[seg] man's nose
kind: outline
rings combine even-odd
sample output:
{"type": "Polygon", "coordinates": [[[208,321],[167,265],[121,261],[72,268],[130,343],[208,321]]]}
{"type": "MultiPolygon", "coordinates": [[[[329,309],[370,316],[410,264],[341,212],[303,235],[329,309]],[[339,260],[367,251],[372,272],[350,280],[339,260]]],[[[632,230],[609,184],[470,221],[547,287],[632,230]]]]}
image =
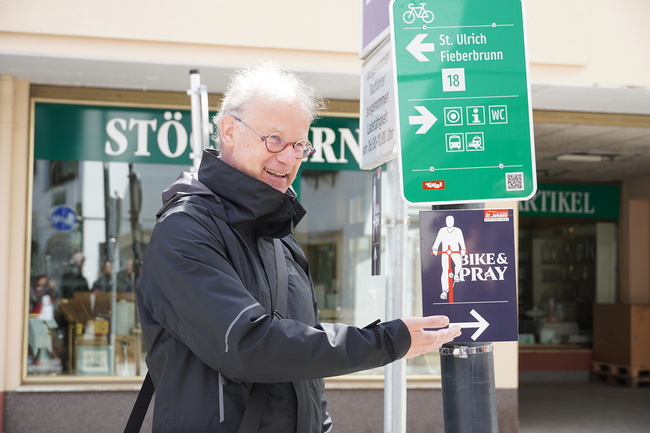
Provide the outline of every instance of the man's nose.
{"type": "Polygon", "coordinates": [[[292,145],[287,145],[282,151],[276,154],[278,159],[282,162],[286,164],[291,166],[295,165],[298,160],[295,156],[295,152],[292,145]]]}

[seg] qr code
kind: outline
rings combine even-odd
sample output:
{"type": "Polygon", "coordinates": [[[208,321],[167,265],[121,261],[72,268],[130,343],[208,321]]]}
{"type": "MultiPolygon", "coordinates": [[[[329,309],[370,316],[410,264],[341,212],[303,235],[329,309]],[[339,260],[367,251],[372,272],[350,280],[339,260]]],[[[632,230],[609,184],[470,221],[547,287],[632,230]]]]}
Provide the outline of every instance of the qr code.
{"type": "Polygon", "coordinates": [[[506,191],[519,191],[524,190],[524,178],[522,172],[515,173],[506,173],[506,191]]]}

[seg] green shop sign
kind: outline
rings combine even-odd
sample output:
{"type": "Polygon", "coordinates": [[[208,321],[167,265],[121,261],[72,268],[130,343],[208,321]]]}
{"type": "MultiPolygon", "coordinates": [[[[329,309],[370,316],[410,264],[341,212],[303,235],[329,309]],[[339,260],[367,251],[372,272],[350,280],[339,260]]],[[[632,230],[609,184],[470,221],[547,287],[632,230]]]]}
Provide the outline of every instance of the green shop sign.
{"type": "MultiPolygon", "coordinates": [[[[93,161],[168,164],[191,165],[191,115],[189,110],[128,107],[37,102],[35,108],[34,150],[36,159],[55,160],[93,161]]],[[[310,130],[310,138],[317,152],[302,164],[302,169],[317,170],[358,170],[360,153],[359,144],[359,117],[323,117],[315,121],[310,130]]]]}
{"type": "Polygon", "coordinates": [[[521,217],[560,217],[606,219],[618,219],[620,215],[620,187],[616,185],[561,184],[552,184],[539,184],[536,194],[532,199],[518,203],[521,217]]]}

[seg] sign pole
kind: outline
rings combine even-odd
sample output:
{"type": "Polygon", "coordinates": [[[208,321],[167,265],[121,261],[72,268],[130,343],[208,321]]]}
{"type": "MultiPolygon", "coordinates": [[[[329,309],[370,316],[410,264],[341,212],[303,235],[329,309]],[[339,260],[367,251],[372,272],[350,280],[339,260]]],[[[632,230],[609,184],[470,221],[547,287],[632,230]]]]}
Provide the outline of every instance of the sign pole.
{"type": "Polygon", "coordinates": [[[493,343],[463,343],[461,344],[446,344],[440,349],[441,361],[442,390],[445,433],[467,433],[471,432],[498,433],[493,351],[493,343]]]}
{"type": "MultiPolygon", "coordinates": [[[[492,433],[498,433],[498,428],[493,351],[493,342],[472,343],[467,342],[458,344],[448,343],[439,349],[441,366],[441,379],[445,433],[467,433],[471,432],[492,433]]],[[[433,205],[431,210],[446,210],[479,209],[485,208],[483,203],[453,205],[433,205]]]]}
{"type": "Polygon", "coordinates": [[[192,172],[198,172],[202,156],[203,150],[209,146],[210,135],[212,131],[212,125],[209,121],[208,100],[207,86],[200,84],[200,74],[198,69],[192,69],[190,72],[190,78],[191,88],[186,92],[191,99],[192,135],[192,148],[191,157],[193,161],[192,172]]]}
{"type": "MultiPolygon", "coordinates": [[[[387,238],[386,250],[390,255],[390,263],[387,267],[386,284],[386,316],[388,320],[406,316],[404,297],[405,276],[407,267],[405,263],[406,247],[408,236],[408,210],[406,204],[401,200],[398,161],[394,159],[387,163],[386,177],[387,175],[386,189],[388,194],[386,218],[387,238]]],[[[386,366],[384,398],[384,433],[406,433],[406,360],[399,360],[386,366]]]]}

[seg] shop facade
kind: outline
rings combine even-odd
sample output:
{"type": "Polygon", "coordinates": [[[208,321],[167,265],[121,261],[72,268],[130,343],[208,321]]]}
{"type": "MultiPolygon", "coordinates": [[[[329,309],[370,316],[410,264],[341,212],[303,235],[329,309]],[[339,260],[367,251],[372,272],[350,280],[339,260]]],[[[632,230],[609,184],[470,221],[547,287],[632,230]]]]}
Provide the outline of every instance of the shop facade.
{"type": "MultiPolygon", "coordinates": [[[[182,108],[131,107],[34,99],[32,104],[34,161],[32,187],[27,357],[26,377],[49,375],[74,376],[87,375],[140,377],[146,369],[135,305],[135,284],[160,202],[160,192],[183,171],[191,170],[190,113],[182,108]]],[[[594,303],[618,303],[620,185],[540,183],[535,197],[519,204],[518,257],[519,327],[521,351],[567,348],[590,349],[592,341],[594,303]]],[[[385,309],[381,274],[373,278],[370,266],[372,172],[359,170],[359,120],[349,112],[320,117],[311,128],[310,138],[318,152],[304,162],[294,187],[310,214],[295,232],[312,264],[313,278],[323,321],[340,321],[362,327],[385,309]]],[[[417,314],[422,308],[416,301],[421,285],[417,268],[418,208],[409,211],[409,261],[415,264],[406,286],[412,287],[410,311],[417,314]]],[[[413,374],[439,374],[436,360],[425,363],[434,367],[428,371],[413,367],[413,374]]]]}
{"type": "MultiPolygon", "coordinates": [[[[5,393],[5,431],[35,431],[56,425],[68,425],[74,430],[97,418],[97,409],[109,404],[120,408],[96,428],[109,430],[126,419],[146,369],[133,289],[160,203],[160,192],[192,164],[189,145],[190,115],[185,95],[168,95],[165,103],[152,103],[135,94],[127,104],[110,102],[109,91],[30,87],[28,153],[13,156],[27,164],[25,237],[23,266],[21,294],[13,292],[14,318],[23,330],[11,335],[18,350],[12,358],[14,371],[20,375],[17,388],[5,393]],[[44,425],[36,412],[45,404],[59,407],[56,416],[44,425]]],[[[385,316],[385,274],[371,276],[372,185],[374,172],[359,170],[359,132],[358,105],[333,100],[329,112],[315,121],[309,134],[317,152],[304,162],[294,187],[309,213],[295,232],[309,259],[322,319],[362,326],[385,316]]],[[[354,406],[371,400],[380,414],[383,395],[383,368],[328,381],[331,409],[343,425],[354,427],[354,406]],[[359,401],[359,393],[369,394],[359,401]]],[[[441,417],[421,418],[416,409],[425,403],[440,406],[440,365],[437,353],[408,362],[412,423],[442,422],[441,417]]],[[[417,209],[410,209],[408,239],[408,314],[421,314],[417,209]]],[[[516,424],[516,394],[513,388],[500,390],[500,415],[506,424],[516,424]]],[[[384,183],[394,181],[397,175],[384,167],[384,183]]],[[[384,268],[391,255],[382,241],[384,268]]],[[[507,346],[514,343],[507,343],[500,355],[513,358],[507,346]]],[[[382,416],[376,414],[373,421],[380,429],[382,416]]]]}
{"type": "MultiPolygon", "coordinates": [[[[309,212],[296,234],[310,260],[323,319],[362,325],[384,316],[386,275],[371,276],[372,172],[359,170],[355,154],[361,145],[359,127],[358,3],[345,0],[312,3],[308,11],[290,2],[257,2],[243,14],[239,4],[212,3],[203,5],[204,24],[160,27],[160,23],[195,23],[196,11],[184,4],[153,10],[147,3],[107,9],[72,0],[69,7],[83,15],[63,14],[53,21],[50,3],[34,0],[13,3],[0,18],[0,191],[7,205],[0,208],[0,337],[0,423],[6,431],[114,431],[125,423],[145,370],[132,286],[160,203],[160,191],[189,167],[189,97],[184,93],[188,69],[200,66],[210,90],[210,107],[214,111],[230,70],[269,57],[304,76],[331,102],[328,112],[310,130],[319,151],[306,162],[294,187],[309,212]],[[269,26],[251,26],[246,23],[268,21],[271,16],[289,17],[300,27],[316,19],[330,27],[301,33],[272,31],[269,26]]],[[[626,181],[601,182],[579,178],[547,181],[540,177],[538,195],[529,202],[498,204],[518,214],[520,342],[494,344],[499,423],[502,431],[516,432],[518,372],[587,375],[593,347],[590,302],[650,304],[650,173],[626,181]]],[[[647,17],[645,3],[616,9],[626,16],[612,22],[609,7],[597,2],[526,1],[535,128],[548,123],[650,129],[650,113],[640,104],[650,85],[647,79],[648,59],[619,52],[624,40],[631,52],[643,52],[643,38],[629,33],[646,27],[629,24],[647,17]],[[628,96],[611,100],[599,96],[610,94],[603,82],[628,96]],[[548,22],[557,22],[557,8],[564,10],[562,20],[549,38],[548,22]],[[599,32],[599,21],[608,21],[612,32],[599,32]]],[[[383,370],[327,380],[329,404],[341,431],[382,431],[383,370]]],[[[435,355],[408,362],[408,431],[442,430],[439,358],[435,355]]],[[[408,209],[407,303],[409,312],[420,313],[420,288],[418,214],[425,206],[408,209]]],[[[398,175],[384,165],[384,184],[398,181],[398,175]]],[[[382,262],[391,261],[390,250],[383,249],[382,262]]]]}
{"type": "MultiPolygon", "coordinates": [[[[167,105],[145,103],[115,104],[78,91],[79,99],[32,96],[30,105],[31,167],[27,254],[28,284],[24,291],[24,320],[27,337],[23,339],[20,363],[24,391],[9,397],[9,409],[19,402],[59,399],[58,390],[75,386],[79,398],[100,382],[104,390],[115,392],[126,407],[146,370],[135,305],[134,284],[160,202],[160,192],[183,171],[189,171],[192,164],[189,145],[190,114],[180,95],[171,96],[167,105]]],[[[519,359],[521,371],[540,369],[532,360],[549,358],[542,369],[575,370],[575,362],[582,362],[582,373],[587,374],[591,358],[592,304],[618,302],[621,185],[541,183],[533,200],[510,205],[518,210],[520,343],[519,359]]],[[[311,127],[310,138],[318,151],[304,163],[294,187],[309,213],[295,233],[310,261],[322,319],[362,326],[383,315],[385,275],[371,276],[372,171],[359,169],[359,123],[357,114],[341,102],[342,110],[319,118],[311,127]]],[[[413,314],[421,312],[418,215],[428,207],[409,207],[408,252],[408,311],[413,314]]],[[[360,386],[381,398],[381,369],[332,382],[332,390],[342,402],[356,394],[360,386]]],[[[435,355],[409,362],[408,373],[418,384],[413,393],[435,392],[440,375],[439,358],[435,355]]],[[[500,417],[506,421],[517,418],[509,404],[515,396],[508,390],[500,390],[500,417]]],[[[35,87],[32,94],[47,93],[50,89],[35,87]]],[[[94,392],[85,401],[106,398],[94,392]]],[[[384,182],[392,181],[387,171],[384,182]]]]}

